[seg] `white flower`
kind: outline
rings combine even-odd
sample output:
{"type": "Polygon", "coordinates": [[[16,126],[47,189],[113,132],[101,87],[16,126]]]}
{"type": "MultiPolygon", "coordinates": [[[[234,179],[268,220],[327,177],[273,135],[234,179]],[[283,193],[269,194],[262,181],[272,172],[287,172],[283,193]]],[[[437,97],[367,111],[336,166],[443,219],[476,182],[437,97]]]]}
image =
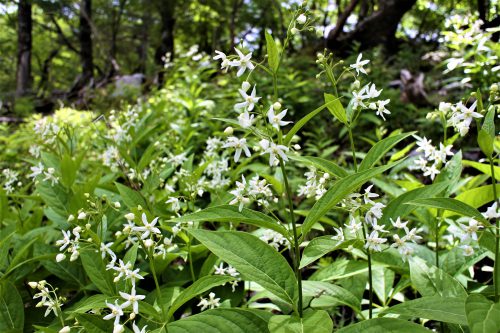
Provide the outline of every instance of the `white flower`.
{"type": "Polygon", "coordinates": [[[386,118],[384,116],[384,114],[391,114],[391,112],[385,108],[385,104],[386,105],[391,101],[389,99],[385,100],[380,100],[376,102],[377,108],[376,115],[380,116],[385,122],[386,118]]]}
{"type": "Polygon", "coordinates": [[[363,95],[363,90],[362,90],[358,92],[354,91],[352,93],[353,96],[352,101],[352,107],[353,109],[357,109],[359,106],[363,108],[364,108],[368,107],[362,101],[368,97],[365,95],[363,95]]]}
{"type": "Polygon", "coordinates": [[[146,329],[147,325],[145,325],[141,330],[135,323],[135,321],[134,321],[132,326],[133,330],[134,333],[146,333],[146,329]]]}
{"type": "Polygon", "coordinates": [[[387,240],[386,238],[382,238],[378,237],[378,232],[376,231],[372,231],[370,235],[367,237],[365,246],[364,247],[376,252],[380,252],[381,250],[381,244],[385,243],[387,240]]]}
{"type": "Polygon", "coordinates": [[[409,241],[416,243],[418,241],[422,239],[422,237],[416,234],[417,230],[416,228],[412,228],[410,231],[407,227],[403,228],[405,229],[406,234],[405,238],[409,241]]]}
{"type": "Polygon", "coordinates": [[[215,272],[213,273],[216,275],[225,275],[226,271],[227,270],[223,267],[223,263],[221,262],[219,266],[214,265],[215,272]]]}
{"type": "Polygon", "coordinates": [[[371,193],[371,190],[373,186],[372,184],[365,189],[363,196],[365,204],[372,203],[373,205],[373,200],[372,202],[371,198],[375,198],[379,197],[379,195],[375,193],[371,193]]]}
{"type": "Polygon", "coordinates": [[[146,239],[151,233],[156,234],[160,234],[161,236],[161,231],[156,227],[155,226],[158,221],[159,218],[157,217],[150,222],[147,221],[147,217],[145,213],[143,213],[142,216],[142,221],[144,226],[140,227],[136,226],[132,228],[132,231],[139,232],[143,232],[141,239],[146,239]]]}
{"type": "Polygon", "coordinates": [[[470,256],[474,254],[474,250],[472,246],[468,245],[460,245],[462,246],[458,246],[463,249],[463,255],[466,256],[470,256]]]}
{"type": "Polygon", "coordinates": [[[340,241],[340,242],[345,240],[344,233],[342,228],[335,228],[334,226],[334,229],[336,233],[336,235],[331,237],[331,239],[335,240],[340,241]]]}
{"type": "Polygon", "coordinates": [[[240,77],[244,73],[246,69],[253,70],[254,66],[251,61],[252,53],[245,55],[238,49],[236,47],[235,50],[239,57],[239,60],[234,61],[232,65],[235,66],[239,67],[239,69],[236,76],[240,77]]]}
{"type": "Polygon", "coordinates": [[[179,211],[181,207],[180,208],[180,203],[178,198],[174,197],[169,197],[169,199],[164,203],[168,204],[171,204],[171,207],[174,212],[175,212],[179,211]]]}
{"type": "Polygon", "coordinates": [[[243,128],[248,128],[252,126],[254,118],[254,115],[250,115],[249,113],[245,111],[238,116],[238,121],[239,125],[243,128]]]}
{"type": "Polygon", "coordinates": [[[290,123],[292,122],[288,121],[284,121],[282,120],[285,116],[287,112],[287,109],[284,110],[277,114],[276,115],[274,111],[275,111],[273,106],[271,106],[267,114],[269,122],[276,130],[280,130],[280,126],[285,126],[290,123]]]}
{"type": "Polygon", "coordinates": [[[222,61],[226,59],[227,59],[227,57],[223,52],[216,50],[215,49],[216,56],[213,57],[213,60],[217,60],[221,59],[222,61]]]}
{"type": "Polygon", "coordinates": [[[114,318],[114,324],[115,326],[119,325],[120,317],[123,316],[123,312],[122,308],[118,305],[118,301],[116,300],[115,299],[115,304],[111,304],[107,302],[106,303],[106,304],[111,311],[111,313],[103,317],[104,320],[109,320],[114,318]]]}
{"type": "Polygon", "coordinates": [[[463,230],[465,231],[465,235],[462,237],[462,241],[464,241],[470,238],[476,242],[478,238],[477,233],[482,226],[480,225],[478,221],[473,218],[470,218],[469,221],[468,226],[462,226],[463,230]]]}
{"type": "Polygon", "coordinates": [[[395,222],[391,217],[390,220],[391,222],[394,227],[398,229],[402,229],[406,228],[406,226],[408,222],[405,222],[401,221],[399,215],[395,222]]]}
{"type": "Polygon", "coordinates": [[[71,234],[69,230],[67,231],[62,230],[63,235],[63,239],[61,240],[57,240],[56,243],[57,246],[60,246],[59,250],[62,251],[71,243],[71,234]]]}
{"type": "Polygon", "coordinates": [[[424,155],[426,158],[432,155],[433,155],[434,152],[436,148],[431,144],[431,140],[426,139],[426,137],[420,138],[422,137],[415,136],[417,139],[417,143],[416,141],[417,146],[420,146],[415,150],[419,152],[424,152],[424,155]]]}
{"type": "Polygon", "coordinates": [[[224,143],[223,148],[235,148],[234,162],[238,162],[240,158],[242,152],[244,152],[247,157],[250,157],[251,155],[250,151],[247,145],[246,139],[245,138],[239,139],[233,136],[232,137],[228,137],[226,142],[224,143]]]}
{"type": "Polygon", "coordinates": [[[288,152],[289,148],[285,146],[281,145],[277,145],[273,142],[266,139],[264,139],[259,142],[259,144],[263,150],[263,153],[260,155],[267,153],[270,155],[269,162],[270,166],[273,166],[279,163],[278,155],[283,161],[288,161],[288,159],[285,152],[288,152]]]}
{"type": "Polygon", "coordinates": [[[350,65],[350,67],[356,70],[358,76],[359,74],[359,72],[366,74],[367,74],[363,66],[369,63],[371,61],[367,60],[361,60],[362,58],[362,54],[361,52],[358,56],[358,57],[355,64],[350,65]]]}
{"type": "Polygon", "coordinates": [[[121,305],[122,309],[126,308],[131,305],[133,309],[133,313],[137,314],[139,313],[138,308],[139,306],[138,301],[142,300],[147,296],[143,295],[137,295],[136,292],[135,285],[132,289],[130,294],[125,293],[120,291],[119,293],[121,296],[123,298],[127,301],[121,305]]]}
{"type": "Polygon", "coordinates": [[[429,167],[424,167],[424,171],[423,175],[426,176],[428,176],[432,179],[430,180],[434,180],[435,176],[441,172],[437,169],[436,164],[434,164],[429,167]]]}
{"type": "Polygon", "coordinates": [[[483,216],[487,219],[491,219],[500,218],[500,214],[498,211],[498,204],[496,200],[491,206],[487,208],[486,212],[482,213],[483,216]]]}
{"type": "Polygon", "coordinates": [[[242,98],[243,96],[244,102],[238,103],[235,105],[235,109],[244,109],[247,111],[252,111],[254,108],[255,104],[259,101],[261,97],[256,97],[256,87],[255,84],[250,95],[247,94],[245,90],[239,89],[240,96],[241,94],[242,98]]]}
{"type": "Polygon", "coordinates": [[[212,309],[215,308],[219,307],[220,305],[219,300],[220,302],[220,298],[215,298],[215,293],[211,292],[208,299],[204,298],[202,298],[200,302],[197,305],[201,307],[201,311],[203,311],[208,308],[212,309]]]}
{"type": "Polygon", "coordinates": [[[371,85],[368,85],[364,87],[364,89],[366,93],[366,98],[375,98],[379,97],[382,91],[382,88],[381,90],[377,90],[375,84],[372,83],[371,85]]]}
{"type": "Polygon", "coordinates": [[[345,225],[349,231],[349,232],[353,234],[357,233],[357,231],[361,230],[362,226],[362,224],[361,222],[357,223],[356,219],[353,217],[351,217],[350,223],[345,225]]]}
{"type": "Polygon", "coordinates": [[[40,161],[39,164],[37,166],[33,166],[30,168],[32,172],[28,177],[35,179],[37,176],[42,174],[44,170],[44,166],[40,161]]]}

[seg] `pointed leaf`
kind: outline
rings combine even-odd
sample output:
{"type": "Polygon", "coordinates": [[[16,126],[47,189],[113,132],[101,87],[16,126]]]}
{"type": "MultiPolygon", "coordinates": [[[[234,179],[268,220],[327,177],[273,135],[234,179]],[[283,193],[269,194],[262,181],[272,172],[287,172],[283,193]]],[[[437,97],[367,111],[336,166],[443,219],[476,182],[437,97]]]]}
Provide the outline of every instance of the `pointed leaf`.
{"type": "Polygon", "coordinates": [[[358,170],[361,171],[366,170],[372,167],[391,149],[401,141],[415,133],[416,132],[410,132],[408,133],[404,133],[396,135],[390,136],[382,140],[377,142],[368,152],[362,161],[360,165],[358,170]]]}
{"type": "Polygon", "coordinates": [[[269,66],[274,73],[276,73],[278,69],[279,65],[279,55],[277,46],[272,36],[266,31],[265,32],[265,36],[267,48],[268,56],[268,62],[269,66]]]}
{"type": "Polygon", "coordinates": [[[300,263],[300,268],[303,268],[328,253],[336,250],[345,248],[359,244],[363,243],[359,240],[354,239],[343,241],[333,240],[331,236],[323,236],[312,239],[305,248],[302,255],[300,263]]]}
{"type": "Polygon", "coordinates": [[[279,315],[271,317],[269,321],[269,329],[270,333],[302,333],[306,332],[311,333],[331,333],[333,329],[333,323],[328,313],[323,310],[311,310],[305,312],[302,318],[294,315],[279,315]]]}
{"type": "Polygon", "coordinates": [[[337,331],[337,333],[382,333],[380,332],[389,333],[428,333],[433,332],[417,324],[407,321],[399,319],[393,318],[376,318],[374,319],[366,320],[356,324],[347,326],[337,331]]]}
{"type": "Polygon", "coordinates": [[[332,115],[342,123],[347,125],[347,117],[346,112],[344,108],[338,98],[333,95],[325,93],[324,96],[325,101],[328,105],[328,109],[332,115]]]}
{"type": "Polygon", "coordinates": [[[316,168],[324,171],[338,178],[342,178],[349,175],[347,171],[333,162],[318,157],[312,156],[308,156],[292,155],[288,158],[301,162],[307,165],[312,166],[316,168]]]}
{"type": "Polygon", "coordinates": [[[483,296],[478,294],[472,294],[466,298],[465,309],[468,323],[471,333],[488,333],[500,331],[500,303],[494,303],[483,296]]]}
{"type": "Polygon", "coordinates": [[[297,282],[294,273],[285,258],[281,255],[273,248],[256,237],[248,233],[233,231],[218,231],[192,230],[189,232],[212,252],[224,261],[236,268],[241,274],[243,278],[256,282],[275,295],[294,306],[298,297],[297,282]]]}
{"type": "Polygon", "coordinates": [[[24,324],[24,306],[23,301],[15,286],[9,282],[5,281],[0,283],[0,332],[23,332],[24,324]]]}
{"type": "Polygon", "coordinates": [[[244,207],[240,213],[237,206],[225,205],[210,207],[200,211],[173,219],[170,221],[177,222],[224,222],[235,222],[253,225],[264,228],[273,230],[285,236],[288,235],[287,229],[278,224],[276,220],[269,216],[260,212],[245,208],[244,207]]]}
{"type": "Polygon", "coordinates": [[[484,223],[488,223],[481,213],[476,209],[467,204],[452,198],[428,198],[426,199],[419,199],[408,202],[405,204],[420,207],[422,206],[431,208],[442,209],[458,213],[458,214],[474,218],[484,223]]]}

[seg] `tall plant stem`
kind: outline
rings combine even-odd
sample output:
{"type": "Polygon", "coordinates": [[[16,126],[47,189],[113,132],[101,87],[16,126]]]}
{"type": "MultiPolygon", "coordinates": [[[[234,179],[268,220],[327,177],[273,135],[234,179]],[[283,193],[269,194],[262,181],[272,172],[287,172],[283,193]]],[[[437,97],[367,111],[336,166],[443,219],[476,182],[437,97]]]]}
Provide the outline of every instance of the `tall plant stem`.
{"type": "Polygon", "coordinates": [[[294,256],[293,264],[298,284],[298,290],[299,294],[298,301],[298,312],[300,317],[304,316],[303,315],[303,306],[302,283],[302,279],[300,267],[300,251],[297,231],[292,199],[292,194],[290,189],[284,164],[283,160],[279,157],[280,167],[282,172],[286,190],[287,194],[290,217],[293,233],[293,238],[294,242],[293,246],[294,250],[294,256]]]}
{"type": "MultiPolygon", "coordinates": [[[[372,268],[371,257],[371,253],[369,248],[367,248],[366,253],[367,253],[368,265],[368,270],[369,290],[369,319],[372,319],[373,311],[373,281],[372,268]]],[[[366,229],[367,227],[365,223],[363,223],[363,228],[362,228],[364,239],[365,237],[365,243],[367,239],[367,231],[366,229]]]]}
{"type": "Polygon", "coordinates": [[[436,217],[435,232],[435,264],[439,269],[439,238],[440,222],[442,214],[441,210],[438,210],[438,213],[436,217]]]}
{"type": "Polygon", "coordinates": [[[143,244],[144,249],[147,250],[150,266],[151,271],[155,283],[156,291],[158,295],[158,299],[160,307],[162,314],[163,320],[166,320],[166,315],[165,310],[163,304],[160,286],[159,283],[157,276],[154,262],[153,251],[149,251],[143,244]]]}
{"type": "MultiPolygon", "coordinates": [[[[498,225],[498,218],[495,227],[495,252],[494,275],[494,284],[495,302],[498,302],[500,299],[500,287],[498,283],[499,276],[500,272],[500,267],[498,261],[500,258],[500,229],[498,225]]],[[[491,174],[493,190],[493,194],[496,201],[499,202],[499,200],[496,188],[496,183],[497,185],[494,167],[494,162],[492,157],[490,155],[489,159],[491,174]]]]}
{"type": "Polygon", "coordinates": [[[350,143],[353,156],[354,165],[356,173],[358,171],[358,167],[357,162],[355,150],[354,139],[353,140],[352,130],[350,126],[349,125],[348,130],[350,143]]]}

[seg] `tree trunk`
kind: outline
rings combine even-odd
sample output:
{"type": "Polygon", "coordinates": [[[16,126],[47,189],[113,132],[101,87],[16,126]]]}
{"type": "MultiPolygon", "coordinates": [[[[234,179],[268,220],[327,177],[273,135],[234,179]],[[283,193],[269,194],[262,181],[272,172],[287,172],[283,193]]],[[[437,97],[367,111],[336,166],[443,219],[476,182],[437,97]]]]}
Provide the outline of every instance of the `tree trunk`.
{"type": "Polygon", "coordinates": [[[82,74],[80,79],[79,86],[83,86],[90,82],[94,78],[93,71],[94,67],[93,62],[92,40],[91,17],[92,8],[91,5],[91,0],[81,0],[80,5],[80,29],[79,33],[80,49],[81,66],[82,74]]]}
{"type": "Polygon", "coordinates": [[[30,91],[32,85],[31,66],[32,35],[32,9],[31,0],[19,0],[18,9],[18,40],[17,59],[16,82],[16,96],[21,97],[27,95],[30,91]]]}
{"type": "Polygon", "coordinates": [[[150,0],[143,0],[142,3],[143,7],[142,22],[139,35],[140,37],[138,48],[137,50],[139,59],[139,63],[136,72],[142,73],[142,74],[146,75],[148,54],[149,38],[149,31],[150,19],[149,17],[151,8],[150,5],[150,0]]]}
{"type": "Polygon", "coordinates": [[[155,55],[155,60],[156,64],[162,68],[158,75],[158,84],[163,85],[164,79],[163,62],[164,64],[163,58],[168,52],[169,56],[165,58],[168,61],[172,61],[174,58],[174,37],[175,15],[175,8],[176,0],[171,0],[167,1],[157,0],[156,5],[161,18],[161,38],[160,43],[156,50],[155,55]]]}
{"type": "Polygon", "coordinates": [[[365,19],[359,22],[354,30],[346,34],[340,34],[336,39],[330,38],[327,39],[327,48],[338,51],[347,48],[354,42],[359,42],[361,49],[367,49],[379,45],[384,45],[388,50],[393,50],[396,44],[395,33],[397,29],[398,25],[405,13],[409,11],[418,0],[381,0],[379,3],[379,9],[365,19]]]}

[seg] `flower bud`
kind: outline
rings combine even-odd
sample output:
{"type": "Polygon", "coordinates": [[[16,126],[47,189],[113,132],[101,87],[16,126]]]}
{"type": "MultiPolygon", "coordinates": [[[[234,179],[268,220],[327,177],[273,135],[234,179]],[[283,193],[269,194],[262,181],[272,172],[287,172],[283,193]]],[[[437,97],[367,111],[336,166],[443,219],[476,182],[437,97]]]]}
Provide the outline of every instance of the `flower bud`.
{"type": "Polygon", "coordinates": [[[118,208],[122,207],[121,206],[120,202],[116,201],[118,202],[114,202],[114,207],[118,209],[118,208]]]}
{"type": "Polygon", "coordinates": [[[86,218],[87,216],[85,212],[81,212],[79,213],[77,218],[80,220],[82,220],[86,218]]]}
{"type": "Polygon", "coordinates": [[[131,221],[135,219],[135,214],[133,213],[129,213],[124,215],[127,220],[131,221]]]}
{"type": "Polygon", "coordinates": [[[149,248],[154,245],[154,241],[152,239],[148,239],[144,241],[144,244],[146,248],[149,248]]]}
{"type": "Polygon", "coordinates": [[[72,213],[70,216],[69,214],[67,221],[70,222],[74,220],[75,218],[75,217],[72,213]]]}
{"type": "Polygon", "coordinates": [[[227,127],[224,131],[224,134],[230,136],[228,135],[232,135],[234,131],[232,127],[231,126],[227,127]]]}
{"type": "Polygon", "coordinates": [[[59,333],[69,333],[71,329],[69,326],[64,326],[60,331],[59,329],[59,333]]]}
{"type": "Polygon", "coordinates": [[[244,81],[242,84],[241,89],[242,87],[242,90],[246,92],[251,86],[249,82],[248,81],[244,81]]]}
{"type": "Polygon", "coordinates": [[[296,28],[294,26],[291,30],[291,34],[294,35],[295,35],[300,31],[296,28]]]}
{"type": "Polygon", "coordinates": [[[498,88],[498,84],[494,83],[496,84],[492,84],[490,88],[490,91],[493,92],[498,92],[499,86],[498,88]]]}
{"type": "Polygon", "coordinates": [[[359,89],[360,87],[360,82],[359,80],[355,80],[352,85],[353,89],[359,89]]]}
{"type": "Polygon", "coordinates": [[[142,209],[144,208],[140,205],[138,205],[137,209],[140,211],[144,210],[142,209]]]}
{"type": "Polygon", "coordinates": [[[292,147],[296,150],[300,150],[301,148],[302,147],[298,144],[296,144],[292,147]]]}
{"type": "Polygon", "coordinates": [[[273,108],[276,112],[277,111],[281,110],[282,106],[280,102],[276,102],[273,104],[273,108]]]}
{"type": "Polygon", "coordinates": [[[28,284],[31,288],[35,289],[38,285],[38,282],[29,282],[28,284]]]}
{"type": "Polygon", "coordinates": [[[305,24],[307,20],[307,16],[303,14],[300,14],[297,18],[297,22],[300,24],[305,24]]]}
{"type": "Polygon", "coordinates": [[[66,255],[62,253],[60,253],[56,255],[56,262],[60,262],[64,260],[66,257],[66,255]]]}
{"type": "Polygon", "coordinates": [[[123,325],[117,324],[119,325],[116,325],[114,326],[113,333],[120,333],[124,332],[125,329],[124,329],[123,325]]]}

